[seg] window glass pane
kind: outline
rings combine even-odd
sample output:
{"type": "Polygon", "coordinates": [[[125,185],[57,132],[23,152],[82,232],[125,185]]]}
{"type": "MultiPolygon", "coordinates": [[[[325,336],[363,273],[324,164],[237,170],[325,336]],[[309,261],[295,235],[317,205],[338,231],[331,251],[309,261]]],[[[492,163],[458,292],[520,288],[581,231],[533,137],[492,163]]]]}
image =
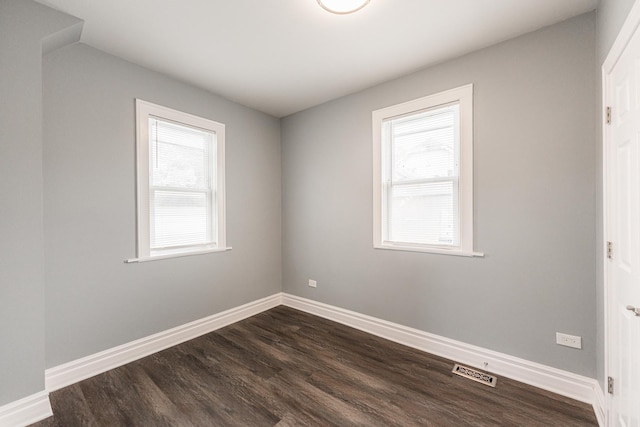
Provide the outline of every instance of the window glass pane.
{"type": "Polygon", "coordinates": [[[431,178],[458,176],[456,124],[458,120],[459,106],[455,105],[447,107],[393,119],[391,121],[391,132],[392,178],[394,182],[400,181],[431,178]]]}
{"type": "Polygon", "coordinates": [[[389,172],[384,175],[388,181],[389,192],[386,196],[387,222],[386,238],[391,242],[447,246],[459,246],[459,207],[458,192],[459,160],[459,104],[447,106],[398,117],[387,120],[386,129],[387,147],[386,156],[389,172]]]}
{"type": "Polygon", "coordinates": [[[210,132],[156,119],[150,117],[149,122],[150,152],[150,173],[152,186],[199,189],[210,189],[210,152],[213,148],[214,134],[210,132]]]}
{"type": "Polygon", "coordinates": [[[181,246],[206,244],[211,243],[211,230],[209,218],[210,212],[207,193],[166,191],[158,190],[151,192],[151,249],[181,246]]]}
{"type": "Polygon", "coordinates": [[[436,245],[455,246],[459,244],[459,227],[457,210],[458,190],[458,181],[445,181],[407,185],[396,185],[391,187],[389,214],[389,240],[395,242],[436,245]]]}

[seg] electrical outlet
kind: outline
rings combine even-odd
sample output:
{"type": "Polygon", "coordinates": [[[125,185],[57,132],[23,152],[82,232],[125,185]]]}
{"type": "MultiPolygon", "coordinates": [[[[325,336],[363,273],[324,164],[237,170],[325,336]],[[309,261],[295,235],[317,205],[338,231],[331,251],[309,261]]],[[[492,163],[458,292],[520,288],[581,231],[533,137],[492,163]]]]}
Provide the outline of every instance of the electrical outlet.
{"type": "Polygon", "coordinates": [[[316,288],[317,286],[317,282],[314,280],[309,279],[308,284],[309,288],[310,287],[316,288]]]}
{"type": "Polygon", "coordinates": [[[556,333],[556,343],[560,345],[580,349],[582,348],[581,341],[581,337],[560,333],[556,333]]]}

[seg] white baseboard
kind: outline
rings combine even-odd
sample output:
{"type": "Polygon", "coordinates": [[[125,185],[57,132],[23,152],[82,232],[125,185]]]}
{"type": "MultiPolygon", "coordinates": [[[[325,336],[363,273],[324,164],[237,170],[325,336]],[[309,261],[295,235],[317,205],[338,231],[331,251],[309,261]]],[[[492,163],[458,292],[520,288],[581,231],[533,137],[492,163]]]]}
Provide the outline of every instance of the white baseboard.
{"type": "Polygon", "coordinates": [[[51,392],[213,331],[278,306],[284,305],[352,327],[377,336],[458,362],[593,405],[594,411],[600,425],[605,426],[605,397],[598,381],[594,379],[461,342],[341,308],[284,293],[280,293],[162,332],[49,369],[45,370],[45,386],[47,391],[0,408],[0,427],[7,425],[20,425],[21,418],[6,418],[25,415],[25,420],[32,411],[38,419],[47,418],[51,413],[47,392],[51,392]],[[6,424],[5,419],[19,421],[6,424]]]}
{"type": "Polygon", "coordinates": [[[0,407],[0,427],[23,427],[49,417],[52,415],[52,410],[50,405],[49,396],[46,390],[38,393],[34,394],[0,407]]]}
{"type": "Polygon", "coordinates": [[[494,351],[471,345],[355,312],[284,293],[281,304],[334,321],[392,341],[502,376],[593,405],[597,415],[596,405],[603,409],[596,392],[600,387],[597,380],[494,351]]]}
{"type": "Polygon", "coordinates": [[[607,415],[606,408],[606,399],[603,390],[599,381],[597,381],[594,389],[595,397],[593,405],[594,410],[599,426],[603,427],[606,426],[606,419],[607,415]]]}
{"type": "Polygon", "coordinates": [[[149,336],[79,359],[45,370],[45,387],[47,391],[51,392],[152,354],[203,335],[275,307],[281,304],[281,292],[268,297],[237,307],[149,336]]]}

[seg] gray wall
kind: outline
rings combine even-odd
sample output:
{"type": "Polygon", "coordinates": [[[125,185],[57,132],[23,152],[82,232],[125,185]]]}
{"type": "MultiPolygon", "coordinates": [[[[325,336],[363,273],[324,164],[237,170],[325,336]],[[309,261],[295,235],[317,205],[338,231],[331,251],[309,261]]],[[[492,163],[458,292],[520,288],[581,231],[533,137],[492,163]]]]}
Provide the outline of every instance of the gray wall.
{"type": "Polygon", "coordinates": [[[596,15],[597,38],[594,42],[594,16],[586,15],[300,113],[282,120],[282,164],[278,120],[80,44],[47,55],[44,66],[44,154],[42,127],[42,43],[52,49],[64,44],[66,31],[77,32],[79,21],[28,0],[0,0],[0,205],[0,399],[0,405],[42,390],[44,369],[280,291],[282,264],[286,291],[575,372],[603,379],[602,296],[601,258],[600,160],[600,134],[593,122],[599,123],[599,67],[634,1],[602,0],[596,15]],[[476,127],[475,187],[476,249],[488,255],[474,259],[371,249],[371,143],[370,114],[372,110],[467,83],[475,83],[476,127]],[[227,199],[229,252],[128,265],[122,260],[135,256],[134,98],[138,97],[227,123],[227,199]],[[555,330],[583,336],[584,351],[563,348],[553,344],[555,330]],[[319,280],[315,291],[305,285],[308,278],[319,280]],[[284,195],[281,217],[281,169],[284,195]]]}
{"type": "Polygon", "coordinates": [[[597,340],[598,344],[597,361],[597,377],[604,388],[604,367],[604,350],[605,346],[604,337],[604,286],[603,251],[604,247],[602,203],[603,192],[602,185],[602,107],[601,67],[635,0],[601,0],[596,14],[596,21],[597,77],[596,106],[597,104],[596,117],[597,128],[596,135],[596,157],[597,173],[596,188],[597,192],[596,225],[596,268],[597,290],[597,340]]]}
{"type": "Polygon", "coordinates": [[[45,353],[44,334],[43,234],[42,219],[42,88],[41,67],[43,43],[51,36],[62,35],[67,28],[77,25],[80,21],[27,0],[0,0],[0,241],[0,406],[44,389],[43,377],[45,353]]]}
{"type": "Polygon", "coordinates": [[[595,15],[591,13],[284,118],[282,122],[283,166],[283,265],[284,291],[587,376],[596,377],[595,265],[595,108],[595,15]],[[371,111],[377,109],[469,83],[474,83],[475,155],[475,250],[487,253],[485,259],[372,249],[372,168],[371,111]],[[582,351],[555,345],[555,331],[583,336],[582,351]],[[316,290],[307,286],[308,278],[319,281],[316,290]]]}
{"type": "Polygon", "coordinates": [[[132,64],[82,44],[76,44],[46,55],[44,62],[44,204],[46,315],[46,366],[51,367],[103,350],[279,292],[281,288],[281,182],[280,123],[277,119],[132,64]],[[226,124],[227,240],[233,251],[163,260],[137,264],[125,264],[122,260],[135,257],[135,130],[134,101],[135,97],[221,122],[226,124]]]}

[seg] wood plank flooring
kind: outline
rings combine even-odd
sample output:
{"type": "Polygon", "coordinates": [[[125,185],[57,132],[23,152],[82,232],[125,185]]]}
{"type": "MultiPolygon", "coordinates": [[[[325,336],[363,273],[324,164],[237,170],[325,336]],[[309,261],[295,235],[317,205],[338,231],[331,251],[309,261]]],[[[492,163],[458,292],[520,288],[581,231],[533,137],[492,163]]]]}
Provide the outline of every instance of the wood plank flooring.
{"type": "Polygon", "coordinates": [[[453,362],[394,343],[339,324],[286,307],[281,306],[230,326],[52,393],[51,398],[54,416],[33,425],[39,427],[109,426],[399,426],[597,426],[592,408],[588,405],[504,378],[499,378],[495,389],[451,374],[453,362]]]}

